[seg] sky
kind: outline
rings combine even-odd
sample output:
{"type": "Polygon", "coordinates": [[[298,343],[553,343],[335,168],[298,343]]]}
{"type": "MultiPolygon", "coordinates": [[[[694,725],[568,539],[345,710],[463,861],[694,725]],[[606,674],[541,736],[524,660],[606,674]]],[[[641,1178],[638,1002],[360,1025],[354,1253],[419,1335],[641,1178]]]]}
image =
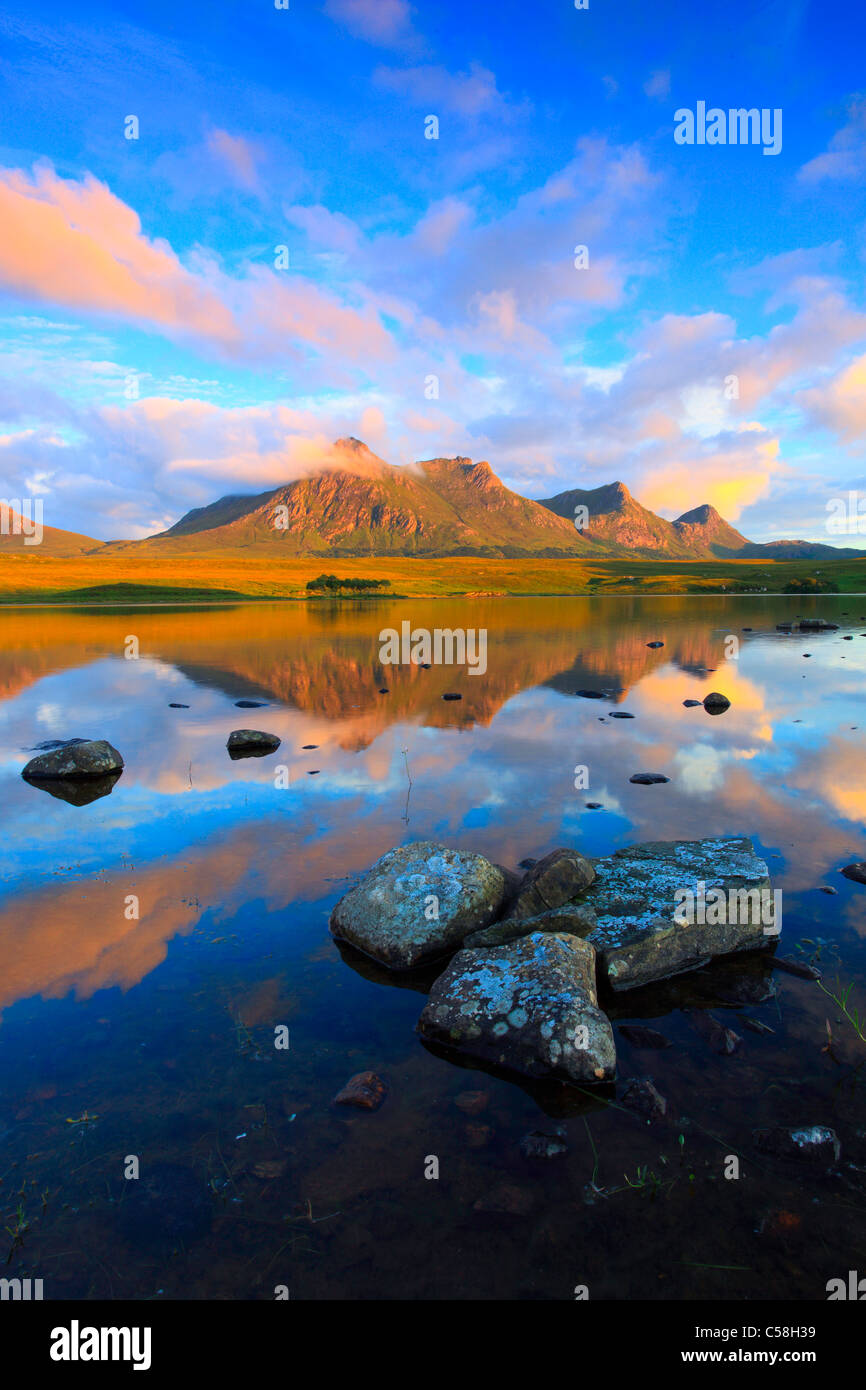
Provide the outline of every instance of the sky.
{"type": "Polygon", "coordinates": [[[866,19],[856,0],[776,0],[718,6],[575,0],[287,0],[217,0],[209,5],[45,0],[13,11],[0,3],[0,492],[4,499],[42,498],[45,524],[106,539],[148,536],[225,493],[261,493],[323,464],[335,438],[353,434],[391,464],[455,455],[487,460],[507,485],[532,498],[621,479],[644,505],[670,518],[707,501],[753,540],[802,538],[866,547],[866,84],[862,66],[866,19]],[[681,113],[699,108],[766,110],[778,143],[680,143],[681,113]],[[845,499],[848,534],[838,534],[839,499],[845,499]]]}

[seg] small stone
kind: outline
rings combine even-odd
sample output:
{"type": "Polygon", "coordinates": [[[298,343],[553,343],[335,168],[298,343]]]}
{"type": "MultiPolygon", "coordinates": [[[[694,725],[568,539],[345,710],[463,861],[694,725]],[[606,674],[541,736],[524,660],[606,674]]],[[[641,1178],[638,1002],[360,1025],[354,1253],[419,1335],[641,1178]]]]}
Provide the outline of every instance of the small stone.
{"type": "Polygon", "coordinates": [[[368,1110],[377,1110],[385,1100],[387,1093],[387,1087],[384,1081],[371,1070],[354,1075],[334,1098],[334,1104],[347,1105],[368,1110]]]}
{"type": "Polygon", "coordinates": [[[798,1161],[830,1164],[838,1162],[841,1148],[838,1137],[832,1128],[816,1125],[800,1128],[790,1128],[778,1126],[755,1130],[752,1135],[757,1148],[762,1152],[781,1158],[798,1161]]]}
{"type": "Polygon", "coordinates": [[[302,751],[310,751],[315,750],[320,746],[316,745],[302,745],[302,751]]]}
{"type": "Polygon", "coordinates": [[[482,1091],[465,1091],[458,1094],[455,1099],[455,1105],[466,1114],[476,1115],[485,1110],[489,1102],[489,1093],[482,1091]]]}
{"type": "Polygon", "coordinates": [[[531,1159],[549,1159],[563,1156],[569,1151],[565,1139],[565,1129],[560,1126],[553,1126],[548,1130],[537,1129],[526,1134],[520,1141],[519,1148],[524,1157],[531,1159]]]}
{"type": "Polygon", "coordinates": [[[588,699],[604,699],[605,697],[604,692],[586,689],[581,689],[574,692],[577,697],[588,699]]]}
{"type": "Polygon", "coordinates": [[[244,699],[235,702],[235,707],[240,708],[248,709],[265,707],[265,702],[248,700],[244,699]]]}
{"type": "Polygon", "coordinates": [[[191,707],[187,704],[175,702],[169,702],[169,708],[180,709],[187,709],[191,707]]]}
{"type": "Polygon", "coordinates": [[[838,895],[838,890],[832,886],[826,885],[822,885],[819,890],[828,895],[838,895]]]}
{"type": "Polygon", "coordinates": [[[603,807],[602,803],[590,802],[586,804],[586,809],[594,810],[597,809],[602,809],[603,807]]]}
{"type": "Polygon", "coordinates": [[[643,1049],[660,1050],[672,1046],[671,1041],[659,1032],[646,1026],[625,1024],[620,1026],[619,1032],[632,1046],[643,1049]]]}
{"type": "Polygon", "coordinates": [[[866,885],[866,862],[861,862],[852,863],[844,867],[841,871],[843,875],[850,880],[866,885]]]}
{"type": "Polygon", "coordinates": [[[700,705],[701,701],[694,699],[687,699],[682,702],[685,707],[696,707],[700,705]]]}
{"type": "Polygon", "coordinates": [[[382,695],[386,695],[390,693],[389,688],[380,688],[378,693],[382,695]]]}
{"type": "Polygon", "coordinates": [[[712,1015],[701,1010],[688,1010],[687,1014],[692,1025],[706,1040],[713,1051],[720,1055],[731,1055],[741,1046],[743,1039],[731,1029],[726,1027],[712,1015]]]}
{"type": "Polygon", "coordinates": [[[472,1149],[479,1149],[485,1147],[491,1142],[494,1132],[491,1126],[486,1124],[467,1124],[465,1131],[468,1147],[472,1149]]]}
{"type": "Polygon", "coordinates": [[[797,977],[812,980],[818,980],[822,978],[822,972],[816,967],[801,961],[784,957],[772,956],[769,963],[774,967],[797,977]]]}
{"type": "Polygon", "coordinates": [[[226,745],[230,756],[233,760],[246,757],[263,757],[273,752],[280,746],[281,740],[277,736],[257,730],[242,729],[234,731],[230,734],[226,745]]]}
{"type": "Polygon", "coordinates": [[[727,697],[718,692],[712,692],[703,699],[703,705],[706,711],[711,714],[720,714],[727,710],[730,706],[730,702],[727,697]]]}
{"type": "Polygon", "coordinates": [[[508,919],[534,917],[561,906],[573,899],[593,882],[596,874],[590,861],[576,850],[559,847],[534,864],[528,872],[506,914],[508,919]]]}
{"type": "Polygon", "coordinates": [[[762,1035],[775,1035],[775,1030],[771,1027],[762,1021],[748,1016],[740,1016],[740,1023],[746,1028],[755,1033],[762,1035]]]}
{"type": "Polygon", "coordinates": [[[442,695],[442,699],[445,701],[457,701],[462,700],[463,697],[461,693],[449,692],[442,695]]]}
{"type": "Polygon", "coordinates": [[[667,1100],[658,1092],[651,1078],[633,1078],[626,1085],[620,1097],[622,1104],[648,1120],[660,1119],[667,1113],[667,1100]]]}
{"type": "Polygon", "coordinates": [[[651,785],[668,783],[671,779],[663,774],[653,773],[639,773],[633,775],[629,778],[630,783],[642,785],[651,785]]]}
{"type": "Polygon", "coordinates": [[[664,647],[664,642],[659,640],[655,640],[647,643],[647,647],[650,648],[655,649],[664,647]]]}
{"type": "Polygon", "coordinates": [[[624,712],[614,712],[609,716],[613,719],[628,719],[626,720],[634,719],[635,716],[630,713],[624,712]]]}

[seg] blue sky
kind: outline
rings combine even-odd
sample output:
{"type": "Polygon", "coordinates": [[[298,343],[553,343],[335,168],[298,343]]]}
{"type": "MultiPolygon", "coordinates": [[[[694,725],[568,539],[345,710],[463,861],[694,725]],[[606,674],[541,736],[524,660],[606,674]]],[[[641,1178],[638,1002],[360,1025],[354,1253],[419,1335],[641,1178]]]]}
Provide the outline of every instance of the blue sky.
{"type": "Polygon", "coordinates": [[[333,461],[332,440],[353,433],[391,463],[454,454],[487,459],[509,485],[531,497],[622,478],[642,502],[670,517],[708,500],[755,540],[795,536],[864,545],[826,530],[829,499],[866,491],[866,304],[866,87],[861,70],[865,21],[854,3],[756,3],[692,14],[681,5],[558,1],[486,4],[392,0],[291,0],[288,11],[261,0],[187,8],[164,4],[49,4],[23,17],[0,9],[0,488],[6,498],[42,496],[46,523],[107,538],[150,534],[225,492],[260,491],[333,461]],[[782,149],[772,156],[759,145],[677,145],[674,113],[706,107],[781,110],[782,149]],[[588,266],[575,267],[575,246],[586,246],[588,266]],[[424,138],[430,115],[438,119],[438,139],[424,138]]]}

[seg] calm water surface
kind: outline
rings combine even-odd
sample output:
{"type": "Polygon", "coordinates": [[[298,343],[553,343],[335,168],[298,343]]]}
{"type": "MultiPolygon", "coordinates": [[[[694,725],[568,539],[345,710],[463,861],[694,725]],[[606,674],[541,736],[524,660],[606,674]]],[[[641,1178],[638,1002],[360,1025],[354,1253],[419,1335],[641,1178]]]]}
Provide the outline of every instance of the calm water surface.
{"type": "Polygon", "coordinates": [[[281,1284],[296,1298],[570,1299],[580,1283],[597,1299],[824,1299],[826,1280],[866,1266],[866,1046],[818,985],[748,961],[613,1000],[620,1079],[603,1096],[561,1087],[534,1089],[432,1055],[413,1032],[430,978],[401,981],[337,950],[326,928],[333,902],[383,853],[398,843],[427,838],[479,852],[510,867],[564,844],[598,855],[639,840],[750,834],[784,893],[783,954],[819,960],[827,987],[853,985],[852,1004],[866,1012],[866,889],[840,876],[841,865],[866,858],[866,598],[832,598],[519,600],[9,611],[0,612],[0,732],[3,832],[0,889],[0,1259],[6,1275],[43,1277],[45,1297],[270,1299],[281,1284]],[[19,772],[39,742],[75,736],[109,738],[127,764],[111,793],[79,806],[24,783],[19,772]],[[380,667],[378,631],[408,618],[415,627],[487,627],[488,671],[380,667]],[[769,1123],[833,1125],[843,1143],[840,1165],[831,1174],[791,1169],[754,1151],[750,1131],[769,1123]],[[388,1081],[388,1100],[372,1115],[331,1104],[351,1074],[371,1067],[388,1081]],[[629,1076],[651,1076],[668,1102],[668,1119],[649,1125],[617,1104],[629,1076]],[[224,742],[236,727],[266,728],[284,741],[274,757],[231,762],[224,742]],[[518,1150],[525,1132],[554,1123],[566,1129],[567,1157],[531,1163],[518,1150]],[[734,1055],[716,1055],[686,1009],[706,1007],[744,1038],[734,1055]],[[674,1045],[654,1053],[629,1046],[616,1025],[630,1020],[660,1028],[674,1045]],[[840,622],[837,633],[781,635],[774,624],[801,614],[840,622]],[[716,688],[733,702],[721,718],[682,705],[716,688]],[[630,785],[636,771],[666,772],[669,785],[630,785]],[[424,1180],[426,1156],[439,1157],[440,1180],[424,1180]],[[740,1156],[740,1179],[724,1178],[727,1155],[740,1156]],[[741,1024],[747,1014],[775,1030],[761,1036],[741,1024]],[[140,1161],[140,1183],[123,1179],[130,1155],[140,1161]],[[289,1028],[289,1050],[272,1046],[278,1024],[289,1028]],[[575,766],[587,766],[589,788],[575,791],[575,766]],[[140,660],[123,658],[128,637],[139,638],[140,660]],[[264,709],[237,710],[238,699],[262,700],[264,709]],[[739,657],[725,657],[729,635],[739,637],[739,657]]]}

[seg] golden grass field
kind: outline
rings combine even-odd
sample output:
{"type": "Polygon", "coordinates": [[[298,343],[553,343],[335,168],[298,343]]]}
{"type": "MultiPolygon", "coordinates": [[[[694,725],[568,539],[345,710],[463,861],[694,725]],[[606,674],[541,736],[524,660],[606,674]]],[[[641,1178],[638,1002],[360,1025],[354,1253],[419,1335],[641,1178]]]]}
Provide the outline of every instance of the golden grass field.
{"type": "Polygon", "coordinates": [[[389,579],[392,595],[438,597],[457,595],[728,592],[749,589],[780,593],[791,580],[812,576],[836,584],[840,592],[866,592],[866,560],[756,562],[752,560],[716,561],[521,559],[454,557],[432,559],[381,557],[334,559],[318,557],[291,558],[245,550],[184,555],[145,553],[137,556],[129,551],[58,556],[8,552],[0,557],[0,603],[132,601],[303,598],[307,581],[326,571],[342,577],[389,579]]]}

